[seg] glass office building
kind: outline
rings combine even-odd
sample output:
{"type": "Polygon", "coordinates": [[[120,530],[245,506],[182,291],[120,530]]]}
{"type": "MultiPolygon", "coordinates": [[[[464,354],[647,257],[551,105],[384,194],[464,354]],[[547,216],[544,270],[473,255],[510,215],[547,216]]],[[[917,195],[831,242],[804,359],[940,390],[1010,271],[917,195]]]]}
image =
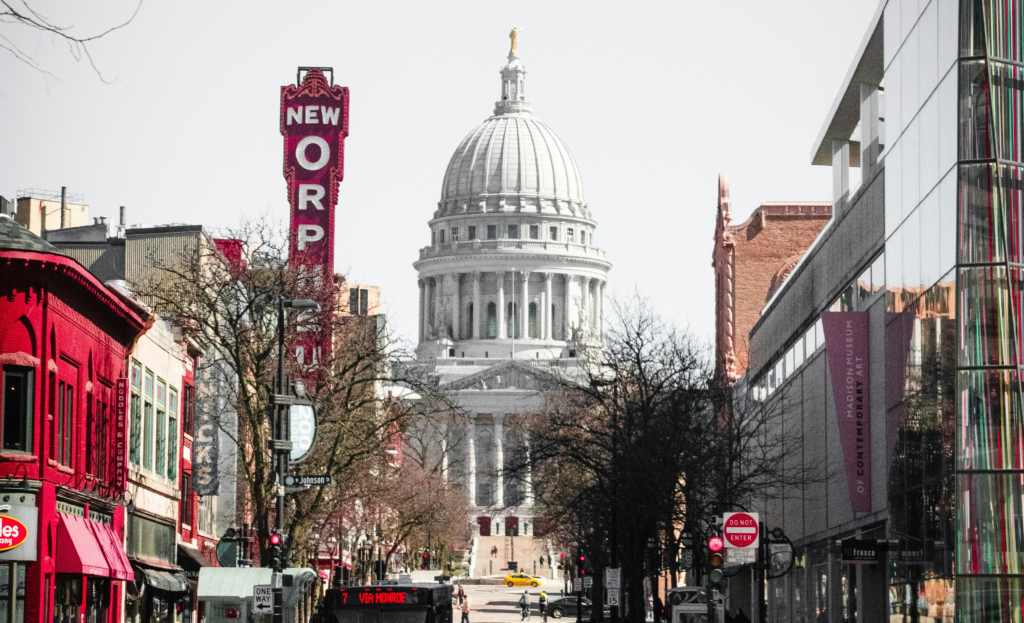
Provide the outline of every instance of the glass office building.
{"type": "Polygon", "coordinates": [[[797,563],[791,574],[769,582],[769,621],[972,622],[1024,621],[1024,255],[1024,0],[883,0],[814,148],[813,164],[830,164],[835,172],[833,220],[769,302],[750,336],[750,366],[744,382],[758,400],[785,402],[780,420],[787,442],[787,461],[844,468],[819,317],[825,311],[863,311],[869,316],[871,372],[871,512],[852,512],[845,476],[824,470],[819,480],[764,503],[768,527],[782,526],[796,545],[797,563]],[[877,559],[850,564],[836,544],[845,538],[877,543],[877,559]]]}

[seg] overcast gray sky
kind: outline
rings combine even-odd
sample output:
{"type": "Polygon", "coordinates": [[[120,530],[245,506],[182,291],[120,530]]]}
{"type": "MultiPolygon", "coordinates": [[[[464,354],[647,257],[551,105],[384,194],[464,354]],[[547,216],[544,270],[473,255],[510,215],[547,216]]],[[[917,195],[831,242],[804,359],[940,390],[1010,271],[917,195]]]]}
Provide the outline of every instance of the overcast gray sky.
{"type": "MultiPolygon", "coordinates": [[[[512,26],[520,27],[519,54],[528,71],[527,93],[535,114],[566,141],[581,168],[587,200],[598,222],[597,241],[613,264],[609,289],[622,295],[638,287],[666,318],[711,340],[714,320],[711,257],[718,172],[730,174],[734,210],[741,221],[763,200],[829,200],[831,169],[810,166],[810,149],[878,3],[873,0],[800,0],[685,2],[518,1],[514,2],[315,2],[174,2],[146,0],[133,23],[96,42],[91,49],[98,68],[115,83],[105,84],[52,36],[0,27],[55,76],[49,78],[0,52],[0,195],[11,197],[22,188],[67,189],[84,195],[92,215],[116,218],[118,205],[127,205],[130,223],[198,222],[213,228],[228,226],[242,214],[266,212],[283,221],[288,215],[278,120],[279,86],[294,82],[298,65],[334,66],[337,83],[351,88],[350,131],[336,217],[336,268],[354,281],[382,286],[387,310],[398,334],[415,339],[418,292],[412,262],[430,237],[426,224],[436,207],[447,162],[462,138],[493,111],[512,26]]],[[[124,0],[81,3],[54,0],[39,4],[55,22],[86,25],[84,32],[122,21],[136,6],[124,0]]]]}

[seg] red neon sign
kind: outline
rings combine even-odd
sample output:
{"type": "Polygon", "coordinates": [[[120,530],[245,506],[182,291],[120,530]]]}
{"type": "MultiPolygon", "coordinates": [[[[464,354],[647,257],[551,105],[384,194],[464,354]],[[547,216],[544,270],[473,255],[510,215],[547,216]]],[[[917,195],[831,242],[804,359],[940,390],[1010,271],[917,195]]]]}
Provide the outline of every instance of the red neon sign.
{"type": "Polygon", "coordinates": [[[334,212],[338,196],[338,185],[343,180],[344,140],[348,133],[348,110],[349,92],[347,87],[330,86],[320,69],[310,68],[300,85],[283,86],[281,90],[280,129],[284,139],[284,176],[287,182],[291,210],[290,227],[290,260],[293,265],[317,267],[325,279],[333,276],[334,212]]]}
{"type": "Polygon", "coordinates": [[[418,605],[420,601],[416,589],[409,590],[353,589],[341,591],[341,605],[418,605]]]}

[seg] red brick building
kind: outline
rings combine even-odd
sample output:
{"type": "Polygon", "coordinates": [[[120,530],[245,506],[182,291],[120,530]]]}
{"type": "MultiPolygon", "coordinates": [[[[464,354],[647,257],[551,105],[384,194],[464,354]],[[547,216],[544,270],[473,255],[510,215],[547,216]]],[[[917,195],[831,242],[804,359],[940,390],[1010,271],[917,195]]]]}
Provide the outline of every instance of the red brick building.
{"type": "Polygon", "coordinates": [[[747,367],[748,337],[767,302],[783,282],[831,218],[832,211],[831,202],[766,202],[761,204],[744,223],[733,225],[727,174],[721,174],[719,178],[717,219],[712,263],[715,273],[716,303],[716,374],[730,384],[744,375],[747,367]]]}
{"type": "Polygon", "coordinates": [[[8,621],[52,621],[56,623],[113,623],[121,620],[122,595],[134,575],[122,545],[125,525],[124,493],[127,474],[124,432],[126,400],[118,400],[118,381],[126,376],[125,361],[152,318],[143,308],[103,284],[82,266],[10,219],[0,216],[0,360],[4,390],[0,399],[0,518],[6,534],[10,525],[21,544],[0,543],[0,595],[17,595],[13,603],[5,596],[1,601],[8,621]]]}

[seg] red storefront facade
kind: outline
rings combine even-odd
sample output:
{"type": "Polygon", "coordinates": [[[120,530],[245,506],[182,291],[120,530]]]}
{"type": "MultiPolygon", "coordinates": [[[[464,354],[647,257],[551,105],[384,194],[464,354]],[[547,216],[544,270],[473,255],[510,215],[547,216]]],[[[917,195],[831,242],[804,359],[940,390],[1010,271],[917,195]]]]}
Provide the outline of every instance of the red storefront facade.
{"type": "Polygon", "coordinates": [[[124,439],[118,439],[118,421],[125,415],[118,402],[118,379],[126,377],[125,362],[139,336],[144,333],[151,318],[144,309],[103,284],[76,262],[12,221],[0,217],[0,363],[4,388],[0,400],[0,537],[9,525],[23,542],[8,549],[0,544],[0,595],[17,595],[14,600],[0,598],[1,619],[14,622],[43,621],[58,623],[110,623],[120,621],[125,584],[134,577],[124,549],[125,509],[122,504],[125,488],[124,439]]]}

